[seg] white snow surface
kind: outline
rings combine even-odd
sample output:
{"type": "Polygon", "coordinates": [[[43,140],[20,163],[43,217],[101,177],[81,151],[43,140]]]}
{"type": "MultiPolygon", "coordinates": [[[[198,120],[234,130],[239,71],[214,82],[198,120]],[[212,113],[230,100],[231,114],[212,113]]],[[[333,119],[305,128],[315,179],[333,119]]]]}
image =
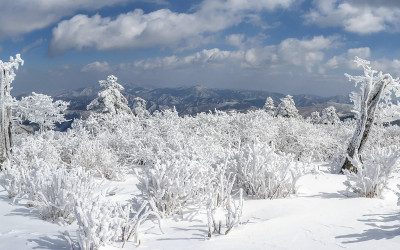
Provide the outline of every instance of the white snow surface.
{"type": "MultiPolygon", "coordinates": [[[[141,228],[139,238],[141,242],[139,248],[130,241],[125,245],[124,249],[276,249],[400,249],[400,208],[397,204],[397,184],[400,184],[400,173],[395,173],[389,184],[389,188],[382,199],[358,198],[348,197],[352,194],[347,192],[344,183],[346,177],[342,175],[330,174],[322,164],[318,173],[304,175],[299,181],[297,194],[285,199],[265,200],[258,200],[245,197],[243,212],[243,224],[236,227],[227,235],[214,234],[211,239],[207,238],[207,223],[206,210],[202,209],[199,214],[187,209],[182,216],[178,215],[161,220],[164,234],[160,232],[157,225],[147,221],[141,228]]],[[[0,188],[0,249],[4,250],[45,249],[70,249],[69,245],[62,236],[62,232],[68,231],[72,238],[76,240],[76,222],[68,226],[58,225],[42,220],[37,212],[28,208],[23,201],[18,204],[14,204],[7,197],[6,191],[0,188]]],[[[116,195],[108,197],[114,200],[125,202],[140,193],[136,187],[137,179],[132,175],[122,182],[108,182],[103,185],[110,187],[117,186],[116,195]]],[[[114,246],[104,247],[100,249],[120,249],[122,243],[118,242],[114,246]]]]}

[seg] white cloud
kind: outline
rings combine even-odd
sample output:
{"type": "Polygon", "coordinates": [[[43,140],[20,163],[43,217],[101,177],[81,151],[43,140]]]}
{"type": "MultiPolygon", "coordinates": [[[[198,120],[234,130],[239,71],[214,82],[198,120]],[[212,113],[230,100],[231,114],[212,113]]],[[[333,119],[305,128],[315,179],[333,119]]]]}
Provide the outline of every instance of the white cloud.
{"type": "Polygon", "coordinates": [[[228,36],[227,35],[226,40],[227,44],[232,46],[240,48],[245,46],[244,45],[245,35],[243,34],[232,34],[228,36]]]}
{"type": "Polygon", "coordinates": [[[185,41],[200,37],[206,33],[208,34],[217,32],[242,22],[246,16],[255,13],[266,10],[270,11],[279,8],[287,8],[297,0],[205,0],[200,4],[195,12],[191,13],[181,13],[173,12],[168,9],[162,9],[149,13],[145,13],[141,10],[137,10],[119,15],[115,18],[103,17],[96,15],[90,17],[86,15],[77,15],[68,20],[61,21],[57,27],[53,29],[53,33],[49,49],[50,54],[54,56],[61,54],[71,49],[94,48],[98,50],[133,49],[149,48],[158,46],[165,47],[175,47],[183,45],[185,41]]]}
{"type": "Polygon", "coordinates": [[[200,66],[221,64],[226,63],[230,61],[236,61],[243,58],[243,51],[222,51],[217,48],[213,48],[215,49],[203,50],[187,56],[182,57],[174,56],[152,58],[144,60],[135,61],[132,65],[136,68],[140,68],[145,70],[149,70],[157,68],[165,68],[169,69],[174,68],[178,68],[192,66],[200,66]]]}
{"type": "Polygon", "coordinates": [[[359,48],[356,48],[348,49],[346,53],[336,56],[333,57],[326,62],[324,67],[327,68],[331,69],[342,68],[347,69],[357,69],[357,67],[354,61],[355,56],[357,56],[364,59],[368,59],[371,55],[371,52],[369,47],[363,47],[359,48]]]}
{"type": "Polygon", "coordinates": [[[385,73],[389,73],[393,75],[393,76],[400,77],[400,60],[396,59],[391,60],[387,59],[379,59],[375,61],[370,62],[373,69],[379,70],[385,73]]]}
{"type": "Polygon", "coordinates": [[[331,37],[316,36],[309,40],[305,39],[301,40],[293,38],[286,39],[279,44],[262,47],[247,49],[248,50],[241,49],[234,51],[225,51],[217,49],[205,50],[183,57],[174,56],[153,58],[137,61],[133,63],[133,67],[148,70],[158,68],[177,68],[193,66],[203,66],[219,64],[237,64],[244,68],[272,68],[288,66],[292,66],[305,67],[310,73],[315,66],[323,61],[324,57],[324,50],[336,47],[338,38],[333,36],[331,37]]]}
{"type": "Polygon", "coordinates": [[[0,23],[2,24],[0,27],[0,39],[7,37],[16,37],[35,30],[44,28],[58,21],[63,17],[74,14],[78,10],[97,10],[103,7],[124,3],[130,0],[115,0],[111,1],[107,0],[81,0],[77,1],[65,0],[54,0],[50,1],[44,0],[14,0],[10,1],[6,0],[2,0],[0,10],[0,23]]]}
{"type": "Polygon", "coordinates": [[[314,0],[314,8],[312,9],[305,15],[306,23],[312,24],[316,24],[323,27],[342,27],[345,31],[361,34],[369,34],[384,31],[399,31],[400,25],[400,4],[396,4],[392,1],[379,1],[379,5],[375,3],[378,1],[363,1],[355,0],[351,1],[335,0],[314,0]]]}
{"type": "Polygon", "coordinates": [[[92,71],[105,72],[110,71],[111,68],[107,61],[103,61],[105,62],[100,62],[96,61],[96,62],[91,63],[85,66],[81,69],[81,72],[87,72],[92,71]]]}

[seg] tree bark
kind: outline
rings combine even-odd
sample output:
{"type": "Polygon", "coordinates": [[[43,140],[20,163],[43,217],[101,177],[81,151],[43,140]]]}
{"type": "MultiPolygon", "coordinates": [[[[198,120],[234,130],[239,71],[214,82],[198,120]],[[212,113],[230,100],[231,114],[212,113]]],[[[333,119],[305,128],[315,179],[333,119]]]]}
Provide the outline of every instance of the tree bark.
{"type": "Polygon", "coordinates": [[[7,100],[10,95],[10,91],[8,79],[8,73],[4,68],[1,73],[0,100],[1,104],[0,113],[1,122],[0,120],[0,166],[4,161],[10,152],[12,144],[12,132],[11,134],[12,128],[11,109],[10,105],[7,100]]]}
{"type": "Polygon", "coordinates": [[[390,82],[389,75],[385,75],[380,81],[374,84],[372,89],[365,89],[364,98],[364,103],[361,112],[360,119],[358,120],[356,129],[351,140],[347,149],[347,156],[341,170],[342,174],[344,170],[357,173],[357,169],[349,159],[349,157],[353,159],[356,154],[359,161],[362,162],[361,153],[369,136],[370,131],[372,126],[374,122],[376,109],[381,98],[381,96],[388,83],[390,82]]]}

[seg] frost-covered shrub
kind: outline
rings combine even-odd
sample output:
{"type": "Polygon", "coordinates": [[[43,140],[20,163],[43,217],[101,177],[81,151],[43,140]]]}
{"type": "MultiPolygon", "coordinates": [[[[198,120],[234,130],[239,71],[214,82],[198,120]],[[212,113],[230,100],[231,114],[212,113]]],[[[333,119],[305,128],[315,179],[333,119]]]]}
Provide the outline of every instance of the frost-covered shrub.
{"type": "Polygon", "coordinates": [[[29,181],[32,177],[32,173],[41,167],[45,163],[46,166],[50,166],[55,169],[65,166],[61,158],[59,149],[60,145],[57,144],[56,133],[52,132],[47,132],[45,133],[36,134],[25,137],[18,137],[8,159],[3,164],[3,170],[1,174],[1,184],[8,193],[9,198],[20,197],[30,191],[29,181]]]}
{"type": "Polygon", "coordinates": [[[310,116],[311,117],[307,117],[307,121],[313,124],[317,124],[320,123],[321,119],[320,115],[318,111],[315,111],[311,113],[310,116]]]}
{"type": "Polygon", "coordinates": [[[141,173],[137,172],[138,177],[140,182],[138,186],[141,191],[151,199],[153,199],[157,208],[162,215],[182,214],[182,210],[189,205],[204,200],[206,188],[208,184],[210,175],[209,169],[206,168],[201,164],[188,158],[183,158],[181,159],[176,159],[166,160],[162,162],[158,162],[151,166],[146,166],[141,173]]]}
{"type": "Polygon", "coordinates": [[[24,198],[28,200],[28,204],[38,210],[43,219],[55,222],[68,223],[72,223],[75,219],[73,212],[74,203],[77,198],[84,198],[91,193],[95,185],[93,177],[80,168],[68,169],[64,166],[59,167],[52,165],[45,160],[40,158],[35,158],[28,164],[16,165],[12,164],[10,160],[4,163],[5,169],[2,174],[1,183],[7,192],[10,198],[24,198]]]}
{"type": "Polygon", "coordinates": [[[95,198],[89,199],[78,199],[75,204],[74,211],[77,221],[79,227],[77,231],[78,243],[81,249],[86,250],[95,250],[103,246],[109,245],[118,240],[118,238],[121,234],[121,232],[123,221],[118,214],[118,209],[115,205],[105,201],[99,197],[95,198]]]}
{"type": "Polygon", "coordinates": [[[103,144],[99,141],[95,140],[82,140],[74,150],[71,156],[71,168],[80,167],[84,167],[88,171],[92,172],[107,179],[114,180],[118,180],[123,179],[123,168],[118,161],[118,157],[109,149],[103,144]]]}
{"type": "Polygon", "coordinates": [[[351,160],[357,171],[356,173],[345,170],[344,173],[346,174],[347,180],[343,183],[347,186],[347,190],[350,190],[362,197],[372,198],[381,196],[383,190],[387,187],[388,181],[393,171],[397,164],[400,157],[400,150],[396,147],[391,147],[389,148],[375,148],[365,152],[362,156],[362,163],[358,160],[358,156],[351,160]]]}
{"type": "Polygon", "coordinates": [[[320,121],[320,123],[325,124],[336,124],[340,123],[340,120],[336,112],[336,111],[335,107],[331,106],[328,107],[322,110],[322,115],[320,121]]]}
{"type": "Polygon", "coordinates": [[[239,190],[239,199],[235,202],[232,196],[232,191],[235,181],[235,176],[230,174],[227,178],[223,170],[221,173],[214,178],[210,186],[209,193],[209,199],[207,205],[208,233],[208,237],[211,237],[213,233],[221,233],[224,224],[226,229],[225,234],[229,233],[232,228],[237,225],[241,223],[242,212],[243,208],[243,202],[242,189],[239,190]]]}
{"type": "Polygon", "coordinates": [[[292,156],[279,153],[281,154],[276,153],[274,148],[256,141],[254,143],[250,143],[241,148],[236,157],[237,159],[237,170],[238,183],[248,195],[263,199],[269,199],[285,197],[296,192],[296,183],[302,172],[302,164],[293,160],[292,156]]]}
{"type": "Polygon", "coordinates": [[[93,250],[98,249],[103,246],[111,245],[115,242],[121,240],[123,243],[122,248],[128,240],[133,236],[135,244],[140,244],[139,238],[139,229],[142,223],[147,220],[150,215],[156,216],[160,227],[160,219],[157,214],[153,209],[150,203],[145,200],[137,210],[130,204],[123,206],[118,203],[113,203],[105,199],[105,197],[101,195],[85,199],[78,199],[76,202],[74,211],[77,219],[77,223],[79,227],[77,231],[78,243],[81,249],[86,250],[93,250]]]}
{"type": "Polygon", "coordinates": [[[57,138],[58,134],[50,130],[49,132],[21,137],[16,140],[15,144],[9,157],[10,164],[21,167],[25,167],[29,169],[33,169],[36,167],[35,162],[36,159],[40,159],[46,162],[51,165],[60,167],[63,163],[60,153],[62,147],[57,138]]]}
{"type": "MultiPolygon", "coordinates": [[[[31,170],[25,167],[14,166],[10,164],[10,160],[7,160],[7,161],[3,163],[3,169],[0,174],[1,175],[0,179],[0,183],[7,193],[9,198],[14,198],[18,196],[22,195],[26,193],[28,189],[28,184],[26,178],[26,177],[31,170]]],[[[28,164],[23,164],[26,165],[28,164]]]]}
{"type": "Polygon", "coordinates": [[[30,205],[39,210],[40,214],[43,219],[49,219],[54,222],[64,222],[70,224],[76,219],[73,212],[76,198],[86,199],[91,193],[95,185],[93,178],[86,172],[82,169],[77,168],[73,169],[69,169],[63,168],[55,169],[50,166],[46,166],[46,162],[41,162],[42,166],[32,171],[26,178],[28,182],[28,197],[30,205]]]}

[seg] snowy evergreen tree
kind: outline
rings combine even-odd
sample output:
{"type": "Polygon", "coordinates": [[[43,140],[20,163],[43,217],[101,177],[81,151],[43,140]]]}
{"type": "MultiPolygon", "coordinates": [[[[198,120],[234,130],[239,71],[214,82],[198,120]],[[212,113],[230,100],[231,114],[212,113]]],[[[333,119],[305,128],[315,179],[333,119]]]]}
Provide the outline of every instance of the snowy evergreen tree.
{"type": "Polygon", "coordinates": [[[91,102],[87,107],[87,110],[93,110],[100,113],[105,113],[113,115],[117,115],[122,114],[132,115],[132,112],[128,105],[128,100],[119,92],[125,88],[117,82],[117,77],[111,75],[107,77],[107,80],[103,80],[99,81],[100,86],[104,87],[106,89],[98,93],[98,97],[91,102]]]}
{"type": "Polygon", "coordinates": [[[64,116],[64,112],[68,107],[69,103],[61,100],[58,100],[54,102],[52,97],[42,94],[38,94],[34,92],[30,96],[24,97],[19,101],[17,102],[16,109],[17,114],[21,120],[27,120],[31,122],[39,124],[40,128],[40,131],[44,131],[45,128],[49,128],[51,129],[55,127],[54,123],[59,123],[67,121],[64,116]]]}
{"type": "Polygon", "coordinates": [[[394,103],[393,102],[394,97],[400,97],[400,86],[399,79],[393,79],[390,74],[383,74],[374,70],[369,66],[370,62],[359,58],[355,57],[355,63],[359,66],[363,67],[364,75],[356,76],[345,74],[349,79],[354,81],[355,85],[360,84],[360,88],[358,92],[353,92],[350,94],[350,98],[354,104],[354,108],[353,111],[357,119],[356,129],[348,146],[347,151],[347,156],[341,170],[348,170],[351,172],[357,172],[357,168],[353,164],[351,158],[361,161],[361,153],[365,146],[367,140],[372,126],[376,121],[377,116],[379,121],[391,121],[400,118],[400,102],[394,103]]]}
{"type": "Polygon", "coordinates": [[[279,116],[289,118],[299,118],[300,116],[297,109],[295,105],[295,103],[291,95],[287,95],[286,97],[281,99],[281,103],[278,106],[275,111],[275,116],[279,116]]]}
{"type": "Polygon", "coordinates": [[[21,58],[19,53],[17,54],[15,59],[11,56],[9,62],[4,62],[0,60],[1,81],[0,90],[0,117],[1,121],[0,126],[0,163],[2,163],[7,157],[10,151],[12,144],[12,106],[13,100],[10,92],[12,88],[10,86],[13,81],[15,77],[14,69],[18,69],[20,63],[22,66],[24,62],[21,58]]]}
{"type": "Polygon", "coordinates": [[[133,110],[132,110],[134,115],[140,117],[146,117],[150,115],[149,111],[147,110],[146,109],[146,100],[143,99],[139,97],[135,97],[133,101],[133,110]]]}
{"type": "Polygon", "coordinates": [[[332,106],[330,106],[322,110],[322,116],[320,120],[320,123],[323,124],[336,124],[340,123],[340,120],[336,112],[336,109],[332,106]]]}
{"type": "Polygon", "coordinates": [[[317,124],[320,123],[321,119],[320,115],[318,111],[315,111],[313,112],[309,115],[311,116],[306,119],[313,124],[317,124]]]}
{"type": "Polygon", "coordinates": [[[275,107],[273,99],[270,97],[269,96],[266,100],[264,107],[263,106],[264,111],[265,111],[269,114],[274,115],[275,111],[275,107]]]}

